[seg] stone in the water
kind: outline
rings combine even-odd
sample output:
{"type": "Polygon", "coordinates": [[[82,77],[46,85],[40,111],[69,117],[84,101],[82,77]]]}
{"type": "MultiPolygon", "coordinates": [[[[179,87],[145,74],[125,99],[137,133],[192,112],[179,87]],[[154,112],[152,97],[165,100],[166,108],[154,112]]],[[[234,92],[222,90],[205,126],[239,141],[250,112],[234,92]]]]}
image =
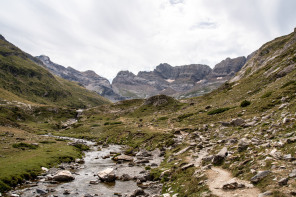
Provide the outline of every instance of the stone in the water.
{"type": "Polygon", "coordinates": [[[37,193],[43,195],[49,193],[47,191],[40,189],[37,188],[36,191],[37,193]]]}
{"type": "Polygon", "coordinates": [[[119,160],[124,161],[133,161],[134,158],[130,156],[126,155],[120,155],[116,157],[114,157],[115,162],[116,161],[121,161],[119,160]]]}
{"type": "Polygon", "coordinates": [[[132,177],[131,176],[127,174],[123,174],[120,178],[120,180],[124,181],[128,181],[132,179],[132,177]]]}
{"type": "Polygon", "coordinates": [[[42,171],[48,172],[49,171],[48,168],[44,167],[41,167],[42,171]]]}
{"type": "Polygon", "coordinates": [[[142,196],[144,196],[146,194],[143,189],[139,189],[141,188],[137,189],[132,193],[131,197],[142,196]]]}
{"type": "Polygon", "coordinates": [[[65,195],[69,195],[71,193],[70,190],[65,189],[63,193],[65,195]]]}
{"type": "Polygon", "coordinates": [[[98,174],[99,179],[105,182],[111,182],[115,181],[116,178],[115,173],[113,168],[107,168],[103,170],[99,172],[98,172],[97,176],[98,174]]]}
{"type": "Polygon", "coordinates": [[[61,170],[63,171],[58,171],[57,174],[55,174],[52,178],[54,181],[65,182],[74,180],[75,178],[70,171],[66,170],[61,170]]]}

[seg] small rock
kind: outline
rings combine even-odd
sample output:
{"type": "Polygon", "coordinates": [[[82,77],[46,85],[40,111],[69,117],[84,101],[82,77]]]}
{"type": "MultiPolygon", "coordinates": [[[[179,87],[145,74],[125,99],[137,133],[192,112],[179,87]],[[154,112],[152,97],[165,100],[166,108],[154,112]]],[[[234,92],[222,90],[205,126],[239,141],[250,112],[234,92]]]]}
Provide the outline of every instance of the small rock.
{"type": "Polygon", "coordinates": [[[139,188],[140,189],[136,189],[132,194],[131,197],[142,196],[143,194],[143,197],[146,193],[145,194],[144,190],[139,188]]]}
{"type": "Polygon", "coordinates": [[[236,126],[243,126],[245,122],[246,121],[240,118],[236,118],[238,119],[233,119],[230,123],[231,125],[236,126]]]}
{"type": "Polygon", "coordinates": [[[189,168],[195,166],[193,165],[195,164],[192,163],[184,165],[184,166],[180,169],[185,170],[189,168]]]}
{"type": "Polygon", "coordinates": [[[295,178],[296,176],[296,169],[292,170],[292,171],[289,175],[290,178],[295,178]]]}
{"type": "Polygon", "coordinates": [[[42,171],[48,172],[49,171],[48,168],[44,167],[41,167],[42,171]]]}
{"type": "Polygon", "coordinates": [[[133,179],[132,178],[131,176],[127,174],[123,174],[120,178],[120,180],[124,181],[128,181],[133,179]]]}
{"type": "Polygon", "coordinates": [[[120,155],[116,157],[114,157],[115,162],[116,161],[121,161],[119,160],[124,161],[133,161],[134,158],[130,156],[126,155],[120,155]]]}
{"type": "Polygon", "coordinates": [[[10,194],[10,197],[19,197],[21,195],[15,194],[10,194]]]}
{"type": "Polygon", "coordinates": [[[269,171],[261,171],[259,172],[254,176],[251,178],[251,182],[255,184],[257,183],[267,176],[272,172],[269,171]]]}
{"type": "Polygon", "coordinates": [[[296,137],[291,137],[287,139],[287,143],[290,143],[288,144],[296,142],[296,137]]]}
{"type": "Polygon", "coordinates": [[[47,191],[40,189],[37,188],[36,191],[38,194],[44,195],[48,193],[47,191]]]}
{"type": "Polygon", "coordinates": [[[266,192],[259,194],[258,197],[272,196],[273,194],[273,192],[271,191],[266,191],[266,192]]]}
{"type": "Polygon", "coordinates": [[[92,180],[88,183],[94,185],[95,185],[99,183],[97,180],[92,180]]]}
{"type": "Polygon", "coordinates": [[[70,190],[65,189],[63,193],[65,195],[69,195],[71,193],[70,190]]]}
{"type": "Polygon", "coordinates": [[[161,195],[164,197],[170,197],[172,196],[168,193],[166,193],[161,195]]]}
{"type": "Polygon", "coordinates": [[[285,124],[291,122],[291,119],[287,118],[286,116],[283,120],[283,124],[285,124]]]}
{"type": "Polygon", "coordinates": [[[232,190],[240,188],[244,188],[246,186],[243,184],[235,182],[237,181],[232,181],[232,182],[224,184],[222,187],[222,189],[227,190],[232,190]]]}
{"type": "Polygon", "coordinates": [[[281,187],[282,186],[289,184],[288,183],[289,178],[283,178],[279,180],[278,183],[281,187]]]}

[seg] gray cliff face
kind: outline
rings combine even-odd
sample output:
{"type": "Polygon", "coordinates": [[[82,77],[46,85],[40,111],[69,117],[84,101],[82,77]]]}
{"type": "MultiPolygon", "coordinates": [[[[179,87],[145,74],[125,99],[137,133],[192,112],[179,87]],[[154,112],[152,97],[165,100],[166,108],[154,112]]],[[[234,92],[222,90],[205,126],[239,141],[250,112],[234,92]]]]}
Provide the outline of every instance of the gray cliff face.
{"type": "Polygon", "coordinates": [[[215,66],[213,70],[208,65],[194,64],[174,67],[166,63],[158,65],[154,70],[149,72],[145,71],[141,71],[136,75],[128,71],[123,71],[119,72],[112,82],[112,86],[115,92],[123,96],[130,98],[145,98],[159,94],[163,94],[180,98],[198,96],[209,92],[215,89],[235,75],[242,67],[246,62],[246,57],[239,57],[233,59],[227,58],[215,66]]]}
{"type": "Polygon", "coordinates": [[[88,89],[96,92],[102,96],[103,96],[113,101],[123,100],[124,98],[120,96],[114,92],[110,83],[107,79],[98,75],[93,71],[89,71],[81,72],[70,67],[65,67],[52,62],[49,57],[42,55],[41,56],[37,56],[36,59],[40,60],[49,70],[52,73],[63,78],[68,80],[77,82],[83,86],[88,89]]]}
{"type": "Polygon", "coordinates": [[[225,77],[230,78],[234,76],[243,66],[246,62],[246,57],[242,56],[243,57],[238,57],[233,59],[229,58],[227,58],[216,65],[215,66],[210,76],[208,77],[225,77]]]}
{"type": "MultiPolygon", "coordinates": [[[[161,94],[182,98],[197,96],[207,93],[217,88],[222,84],[233,77],[242,67],[246,62],[247,58],[243,57],[233,58],[235,59],[228,58],[218,63],[212,70],[209,66],[200,64],[195,64],[179,66],[174,67],[166,63],[159,64],[153,71],[141,71],[136,75],[128,71],[120,71],[113,80],[112,85],[110,83],[107,79],[98,75],[93,71],[80,72],[70,67],[64,68],[66,67],[53,63],[48,56],[41,55],[41,56],[36,57],[34,61],[40,61],[54,74],[68,80],[75,81],[82,85],[89,90],[95,91],[101,95],[113,101],[137,98],[147,98],[152,96],[161,94]]],[[[253,54],[247,57],[250,58],[253,54]]]]}

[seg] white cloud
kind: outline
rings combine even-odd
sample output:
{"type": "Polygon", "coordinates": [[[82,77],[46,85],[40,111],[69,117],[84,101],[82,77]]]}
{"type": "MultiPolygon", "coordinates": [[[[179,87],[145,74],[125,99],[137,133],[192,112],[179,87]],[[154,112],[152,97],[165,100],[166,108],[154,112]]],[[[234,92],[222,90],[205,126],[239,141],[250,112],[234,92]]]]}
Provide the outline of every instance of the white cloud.
{"type": "Polygon", "coordinates": [[[151,70],[160,63],[166,62],[172,65],[181,65],[193,63],[204,63],[213,66],[227,57],[234,57],[248,54],[257,49],[266,42],[274,38],[291,32],[294,27],[293,20],[296,15],[293,9],[296,5],[294,0],[215,0],[119,0],[53,0],[49,1],[37,0],[0,0],[0,32],[10,41],[25,51],[35,55],[46,54],[55,62],[65,66],[70,66],[82,71],[90,69],[111,80],[121,70],[129,70],[135,73],[141,70],[151,70]]]}

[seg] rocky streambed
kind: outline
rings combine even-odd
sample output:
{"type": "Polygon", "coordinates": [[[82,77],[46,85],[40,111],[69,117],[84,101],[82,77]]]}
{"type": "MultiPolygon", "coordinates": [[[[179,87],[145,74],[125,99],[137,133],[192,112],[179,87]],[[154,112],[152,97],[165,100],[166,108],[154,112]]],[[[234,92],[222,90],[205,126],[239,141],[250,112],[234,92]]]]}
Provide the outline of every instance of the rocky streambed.
{"type": "Polygon", "coordinates": [[[47,169],[43,168],[44,172],[37,180],[33,182],[27,181],[22,187],[8,193],[7,196],[35,197],[40,196],[56,197],[57,196],[75,196],[80,197],[103,196],[124,196],[128,197],[137,196],[157,196],[161,193],[162,185],[158,182],[154,182],[148,171],[145,170],[145,166],[150,166],[150,168],[157,167],[162,160],[161,151],[157,149],[151,152],[144,150],[139,151],[134,157],[124,155],[123,152],[125,147],[120,145],[115,145],[97,146],[94,142],[70,138],[64,138],[72,141],[72,143],[83,143],[90,146],[90,151],[85,152],[85,155],[83,159],[77,159],[75,162],[62,164],[56,168],[47,169]],[[115,161],[111,158],[117,156],[115,161]]]}

